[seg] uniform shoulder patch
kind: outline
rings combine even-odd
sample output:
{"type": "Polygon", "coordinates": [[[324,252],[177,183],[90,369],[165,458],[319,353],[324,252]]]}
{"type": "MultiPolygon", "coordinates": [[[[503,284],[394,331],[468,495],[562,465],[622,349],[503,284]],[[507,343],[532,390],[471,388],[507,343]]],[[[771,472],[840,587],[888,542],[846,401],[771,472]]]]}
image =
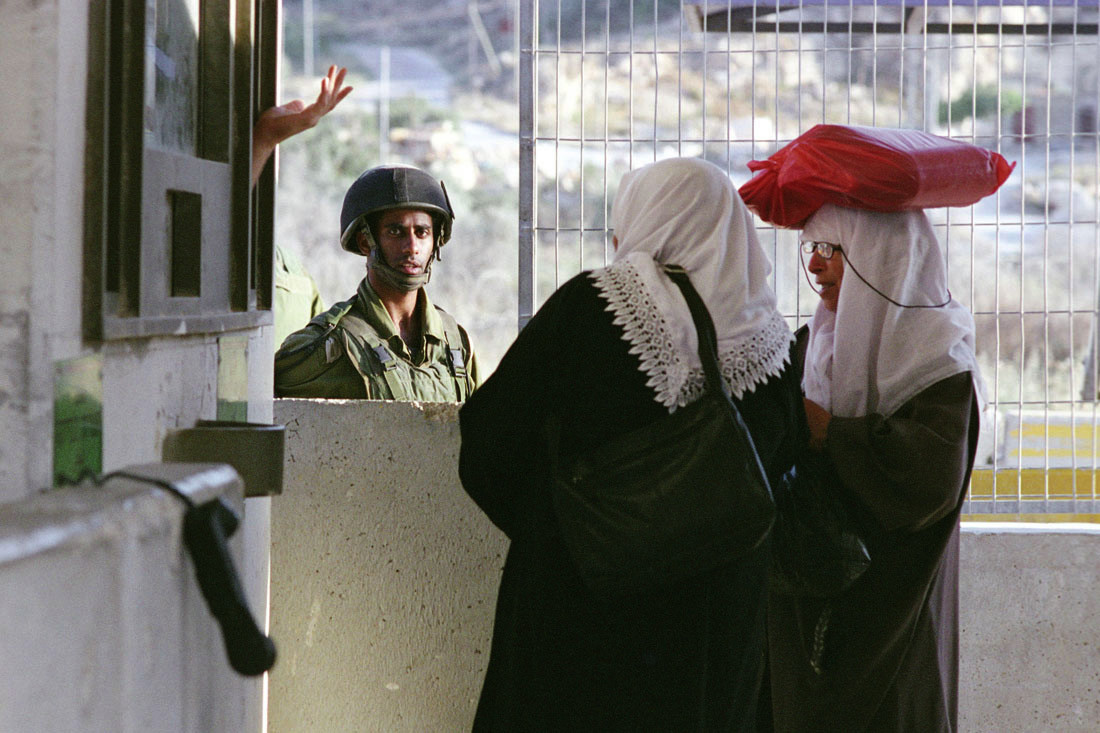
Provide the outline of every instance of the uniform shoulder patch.
{"type": "Polygon", "coordinates": [[[344,351],[340,339],[331,334],[326,338],[324,346],[325,352],[326,364],[330,364],[340,358],[344,351]]]}

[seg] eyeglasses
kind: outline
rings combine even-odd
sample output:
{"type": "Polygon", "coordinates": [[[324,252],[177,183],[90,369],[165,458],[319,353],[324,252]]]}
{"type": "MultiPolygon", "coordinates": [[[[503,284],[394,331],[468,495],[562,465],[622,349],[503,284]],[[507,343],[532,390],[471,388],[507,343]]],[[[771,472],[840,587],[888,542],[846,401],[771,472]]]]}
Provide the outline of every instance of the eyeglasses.
{"type": "MultiPolygon", "coordinates": [[[[844,254],[845,270],[850,269],[866,286],[893,305],[903,308],[943,308],[953,301],[949,289],[943,302],[934,304],[903,304],[891,298],[869,282],[859,272],[848,258],[844,254]]],[[[824,260],[830,260],[836,252],[844,252],[841,246],[827,242],[803,241],[800,246],[802,253],[811,254],[815,252],[824,260]]],[[[809,275],[804,258],[800,258],[800,263],[809,283],[809,275]]],[[[817,290],[811,281],[811,288],[817,290]]]]}
{"type": "Polygon", "coordinates": [[[801,248],[804,253],[811,256],[815,251],[823,259],[827,260],[831,259],[834,253],[843,251],[841,246],[827,242],[820,242],[806,241],[801,243],[801,248]]]}

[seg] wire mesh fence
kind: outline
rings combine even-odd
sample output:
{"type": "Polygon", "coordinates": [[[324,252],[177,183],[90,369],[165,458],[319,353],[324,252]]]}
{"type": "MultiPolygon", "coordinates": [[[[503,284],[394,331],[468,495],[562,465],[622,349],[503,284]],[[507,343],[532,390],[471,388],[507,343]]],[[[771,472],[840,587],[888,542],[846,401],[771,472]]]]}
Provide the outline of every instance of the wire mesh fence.
{"type": "MultiPolygon", "coordinates": [[[[737,186],[749,179],[748,161],[765,158],[818,122],[918,129],[987,147],[1016,162],[1016,169],[998,193],[970,207],[928,210],[947,257],[950,292],[974,313],[989,401],[967,513],[972,516],[1042,515],[1046,519],[1099,515],[1096,325],[1100,290],[1100,143],[1097,106],[1100,95],[1097,1],[1054,0],[842,0],[683,2],[656,0],[519,0],[520,199],[519,312],[521,326],[560,283],[580,270],[601,266],[611,259],[610,207],[619,179],[629,169],[669,156],[700,156],[723,167],[737,186]]],[[[783,312],[795,327],[807,321],[818,301],[800,267],[796,233],[760,224],[759,236],[774,261],[773,283],[783,312]]]]}

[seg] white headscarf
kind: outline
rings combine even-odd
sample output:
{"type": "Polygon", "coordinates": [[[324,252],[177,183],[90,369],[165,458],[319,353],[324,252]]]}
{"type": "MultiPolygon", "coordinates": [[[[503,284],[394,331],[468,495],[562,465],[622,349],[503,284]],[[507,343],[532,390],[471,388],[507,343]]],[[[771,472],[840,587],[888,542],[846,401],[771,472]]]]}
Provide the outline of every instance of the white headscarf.
{"type": "Polygon", "coordinates": [[[792,332],[776,308],[776,298],[767,280],[772,267],[757,239],[750,215],[724,170],[697,158],[676,158],[653,163],[623,176],[612,210],[613,226],[619,245],[612,265],[592,273],[596,285],[622,329],[633,354],[637,354],[658,402],[672,410],[698,398],[706,388],[698,351],[696,330],[682,293],[658,267],[664,264],[682,265],[708,309],[717,330],[719,365],[732,393],[738,397],[781,371],[788,358],[792,332]]]}
{"type": "Polygon", "coordinates": [[[947,280],[943,254],[924,211],[883,213],[825,205],[809,219],[801,235],[802,241],[821,241],[840,245],[847,256],[836,313],[819,304],[811,323],[803,383],[806,396],[836,416],[851,417],[873,414],[890,415],[920,392],[944,378],[963,372],[971,372],[980,391],[981,379],[975,356],[974,322],[969,310],[954,300],[941,308],[903,308],[892,304],[865,284],[853,271],[853,267],[876,288],[901,304],[936,305],[948,299],[947,280]]]}

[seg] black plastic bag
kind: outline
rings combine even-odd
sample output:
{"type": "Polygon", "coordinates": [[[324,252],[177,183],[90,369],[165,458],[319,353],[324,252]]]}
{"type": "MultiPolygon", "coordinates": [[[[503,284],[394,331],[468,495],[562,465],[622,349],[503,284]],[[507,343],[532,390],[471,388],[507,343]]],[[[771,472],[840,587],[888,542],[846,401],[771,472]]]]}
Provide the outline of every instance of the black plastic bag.
{"type": "Polygon", "coordinates": [[[783,594],[824,598],[833,597],[850,587],[869,567],[871,558],[839,496],[827,484],[838,479],[827,468],[822,458],[808,451],[773,487],[776,510],[776,518],[772,533],[773,554],[771,580],[773,589],[783,594]]]}

